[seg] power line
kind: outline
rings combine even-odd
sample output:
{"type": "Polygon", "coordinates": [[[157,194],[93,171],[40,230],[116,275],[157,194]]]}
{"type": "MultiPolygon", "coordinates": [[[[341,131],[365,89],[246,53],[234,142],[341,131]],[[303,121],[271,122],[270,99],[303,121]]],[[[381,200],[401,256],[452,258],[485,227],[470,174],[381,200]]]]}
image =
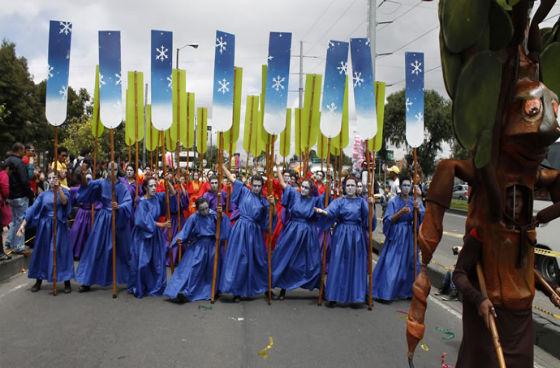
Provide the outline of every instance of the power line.
{"type": "MultiPolygon", "coordinates": [[[[439,28],[439,25],[436,26],[426,31],[420,35],[416,37],[410,41],[406,43],[397,49],[392,51],[392,55],[393,54],[403,49],[407,46],[411,44],[421,38],[425,36],[435,30],[439,28]]],[[[381,58],[389,55],[383,55],[378,58],[381,58]]]]}
{"type": "Polygon", "coordinates": [[[334,3],[337,0],[332,0],[329,4],[325,9],[322,14],[318,17],[308,30],[304,33],[303,34],[303,39],[305,39],[310,32],[319,22],[322,18],[327,12],[334,3]]]}
{"type": "MultiPolygon", "coordinates": [[[[397,82],[395,82],[388,84],[387,83],[387,87],[393,87],[398,85],[402,83],[403,82],[405,82],[406,78],[402,79],[397,82]]],[[[440,68],[441,68],[441,64],[428,70],[423,74],[425,75],[431,72],[440,68]]]]}
{"type": "Polygon", "coordinates": [[[396,22],[396,21],[416,8],[420,5],[422,4],[422,2],[418,2],[417,4],[411,7],[406,11],[402,13],[392,20],[392,23],[388,24],[387,26],[383,27],[380,29],[378,30],[380,31],[386,28],[390,27],[390,25],[396,22]]]}

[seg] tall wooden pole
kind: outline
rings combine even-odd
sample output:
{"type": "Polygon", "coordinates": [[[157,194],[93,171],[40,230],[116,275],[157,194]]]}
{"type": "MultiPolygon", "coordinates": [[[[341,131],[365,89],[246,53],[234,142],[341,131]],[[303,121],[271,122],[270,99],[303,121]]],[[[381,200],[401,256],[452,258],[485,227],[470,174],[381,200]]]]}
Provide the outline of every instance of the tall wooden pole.
{"type": "MultiPolygon", "coordinates": [[[[491,315],[490,323],[489,327],[496,355],[500,368],[506,368],[506,365],[504,356],[500,341],[495,319],[494,315],[491,315]]],[[[479,283],[481,289],[481,293],[484,298],[488,298],[487,292],[484,275],[481,265],[477,262],[476,269],[477,275],[479,283]]]]}
{"type": "MultiPolygon", "coordinates": [[[[53,209],[54,213],[53,218],[53,295],[56,296],[57,294],[57,208],[58,192],[58,188],[53,188],[53,209]]],[[[54,126],[54,174],[57,181],[58,179],[58,127],[54,126]]]]}
{"type": "MultiPolygon", "coordinates": [[[[160,135],[162,150],[162,160],[164,183],[165,188],[166,206],[166,221],[171,221],[169,192],[168,187],[166,162],[165,161],[165,140],[164,133],[160,131],[160,135]]],[[[175,272],[174,271],[174,263],[173,252],[171,248],[169,250],[169,258],[171,273],[175,272]]],[[[169,227],[167,230],[168,243],[170,244],[172,239],[172,229],[169,227]]]]}
{"type": "Polygon", "coordinates": [[[417,168],[417,152],[416,148],[413,148],[413,183],[412,187],[413,193],[413,245],[414,245],[413,249],[414,253],[413,257],[414,265],[414,276],[416,279],[417,273],[417,256],[418,258],[417,251],[418,235],[417,231],[418,223],[418,212],[415,206],[417,198],[416,185],[419,184],[417,179],[418,175],[417,168]]]}
{"type": "MultiPolygon", "coordinates": [[[[272,271],[271,266],[272,244],[272,230],[274,211],[274,206],[269,204],[269,215],[267,240],[267,253],[268,275],[268,294],[267,301],[269,305],[271,305],[272,293],[272,271]]],[[[269,135],[268,150],[267,149],[268,156],[267,158],[268,172],[267,184],[268,188],[268,196],[273,195],[273,179],[274,157],[274,151],[275,137],[274,133],[269,135]]]]}
{"type": "Polygon", "coordinates": [[[110,150],[111,164],[110,162],[111,170],[111,191],[112,201],[111,205],[112,215],[112,229],[111,233],[112,243],[112,272],[113,276],[112,295],[113,298],[117,298],[117,276],[116,259],[117,255],[116,248],[116,210],[112,204],[116,202],[115,183],[115,170],[116,162],[115,164],[114,139],[114,129],[110,129],[110,150]]]}
{"type": "MultiPolygon", "coordinates": [[[[181,111],[180,106],[180,74],[179,69],[176,70],[177,76],[177,131],[176,154],[176,165],[175,176],[177,181],[180,173],[180,161],[181,143],[180,136],[181,132],[180,125],[181,120],[180,115],[181,111]]],[[[176,194],[177,208],[178,209],[177,216],[177,221],[178,231],[182,230],[181,219],[181,194],[182,188],[179,180],[179,187],[176,194]]],[[[178,248],[178,261],[180,262],[182,258],[182,245],[179,241],[178,248]]],[[[187,124],[187,145],[188,143],[188,134],[189,130],[187,124]]],[[[187,102],[187,114],[186,118],[188,119],[188,99],[187,102]]],[[[188,157],[187,159],[187,167],[188,165],[188,157]]],[[[187,158],[188,156],[188,150],[187,152],[187,158]]]]}
{"type": "MultiPolygon", "coordinates": [[[[99,118],[99,106],[98,108],[97,115],[98,119],[94,122],[95,126],[95,136],[94,141],[93,158],[92,179],[93,180],[97,179],[96,178],[97,161],[96,161],[98,145],[98,140],[99,118]]],[[[95,210],[95,206],[93,203],[91,206],[91,223],[92,229],[94,224],[95,210]]],[[[81,174],[84,175],[84,173],[81,174]]]]}
{"type": "MultiPolygon", "coordinates": [[[[322,257],[321,277],[320,282],[320,289],[318,301],[318,305],[322,305],[323,300],[324,296],[325,282],[326,267],[327,247],[327,234],[329,230],[324,232],[323,242],[322,257]]],[[[327,182],[327,186],[325,190],[325,194],[324,207],[326,208],[329,203],[329,197],[330,193],[331,179],[329,175],[329,165],[327,164],[327,182]]],[[[331,138],[328,138],[327,149],[327,163],[330,161],[331,142],[331,138]]]]}
{"type": "MultiPolygon", "coordinates": [[[[367,139],[365,143],[366,145],[366,160],[368,173],[367,177],[368,211],[368,276],[369,280],[368,291],[368,299],[367,303],[368,307],[368,310],[372,310],[373,304],[373,258],[373,227],[374,205],[369,202],[369,198],[373,196],[373,190],[374,186],[373,182],[372,165],[370,157],[369,145],[369,141],[367,139]]],[[[374,160],[375,163],[375,157],[374,160]]]]}
{"type": "MultiPolygon", "coordinates": [[[[211,305],[215,302],[216,287],[217,279],[218,263],[219,265],[220,247],[221,226],[222,218],[222,211],[218,211],[217,216],[216,230],[215,249],[213,268],[212,278],[211,297],[211,305]]],[[[222,165],[223,161],[223,132],[219,132],[218,143],[218,155],[217,159],[218,163],[218,174],[219,182],[221,183],[223,176],[223,169],[222,165]]],[[[220,209],[222,204],[221,201],[221,191],[219,188],[218,193],[218,206],[220,209]]]]}
{"type": "Polygon", "coordinates": [[[139,185],[138,181],[139,177],[138,175],[139,157],[138,133],[138,102],[137,79],[137,73],[135,70],[134,75],[134,109],[135,131],[135,187],[135,191],[134,206],[136,206],[136,202],[139,195],[139,185]]]}

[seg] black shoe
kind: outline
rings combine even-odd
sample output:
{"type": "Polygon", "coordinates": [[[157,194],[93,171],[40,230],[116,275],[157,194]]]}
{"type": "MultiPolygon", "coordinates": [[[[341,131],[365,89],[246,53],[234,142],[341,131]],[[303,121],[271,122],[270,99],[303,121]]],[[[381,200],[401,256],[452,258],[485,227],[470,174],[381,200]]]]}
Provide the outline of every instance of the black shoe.
{"type": "Polygon", "coordinates": [[[37,279],[36,282],[30,290],[30,291],[34,293],[39,291],[41,289],[42,281],[42,280],[37,279]]]}
{"type": "Polygon", "coordinates": [[[89,292],[91,289],[92,288],[88,285],[81,285],[79,288],[78,292],[80,293],[89,292]]]}
{"type": "Polygon", "coordinates": [[[284,300],[286,295],[286,289],[281,289],[281,291],[278,297],[279,300],[284,300]]]}
{"type": "Polygon", "coordinates": [[[448,296],[446,296],[442,297],[442,300],[447,301],[455,301],[459,299],[458,291],[456,289],[452,289],[448,296]]]}
{"type": "Polygon", "coordinates": [[[1,256],[0,254],[0,261],[6,261],[11,259],[12,257],[6,254],[2,254],[1,256]]]}
{"type": "Polygon", "coordinates": [[[70,281],[64,281],[64,293],[66,294],[70,294],[72,291],[72,289],[70,281]]]}
{"type": "Polygon", "coordinates": [[[337,303],[334,301],[327,301],[326,306],[329,308],[333,308],[335,307],[337,303]]]}
{"type": "Polygon", "coordinates": [[[241,297],[237,295],[235,295],[233,299],[234,304],[235,303],[239,303],[241,301],[241,297]]]}

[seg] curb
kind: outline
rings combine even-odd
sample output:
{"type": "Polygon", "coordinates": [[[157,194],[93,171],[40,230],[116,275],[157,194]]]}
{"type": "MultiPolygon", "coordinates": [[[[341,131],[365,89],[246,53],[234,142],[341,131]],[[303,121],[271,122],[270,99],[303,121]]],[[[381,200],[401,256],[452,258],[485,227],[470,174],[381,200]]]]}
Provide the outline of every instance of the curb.
{"type": "Polygon", "coordinates": [[[0,282],[8,279],[15,275],[19,274],[22,269],[28,269],[29,258],[21,255],[12,255],[12,259],[0,262],[0,282]]]}

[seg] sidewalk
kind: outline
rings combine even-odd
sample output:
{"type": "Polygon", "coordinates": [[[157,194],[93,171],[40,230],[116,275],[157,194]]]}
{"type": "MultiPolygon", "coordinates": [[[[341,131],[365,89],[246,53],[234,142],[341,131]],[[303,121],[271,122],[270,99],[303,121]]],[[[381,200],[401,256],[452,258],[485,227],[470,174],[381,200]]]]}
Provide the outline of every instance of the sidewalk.
{"type": "Polygon", "coordinates": [[[18,274],[18,273],[27,271],[29,261],[31,257],[26,257],[22,255],[18,255],[12,254],[12,259],[4,261],[0,261],[0,282],[8,279],[13,276],[18,274]]]}

